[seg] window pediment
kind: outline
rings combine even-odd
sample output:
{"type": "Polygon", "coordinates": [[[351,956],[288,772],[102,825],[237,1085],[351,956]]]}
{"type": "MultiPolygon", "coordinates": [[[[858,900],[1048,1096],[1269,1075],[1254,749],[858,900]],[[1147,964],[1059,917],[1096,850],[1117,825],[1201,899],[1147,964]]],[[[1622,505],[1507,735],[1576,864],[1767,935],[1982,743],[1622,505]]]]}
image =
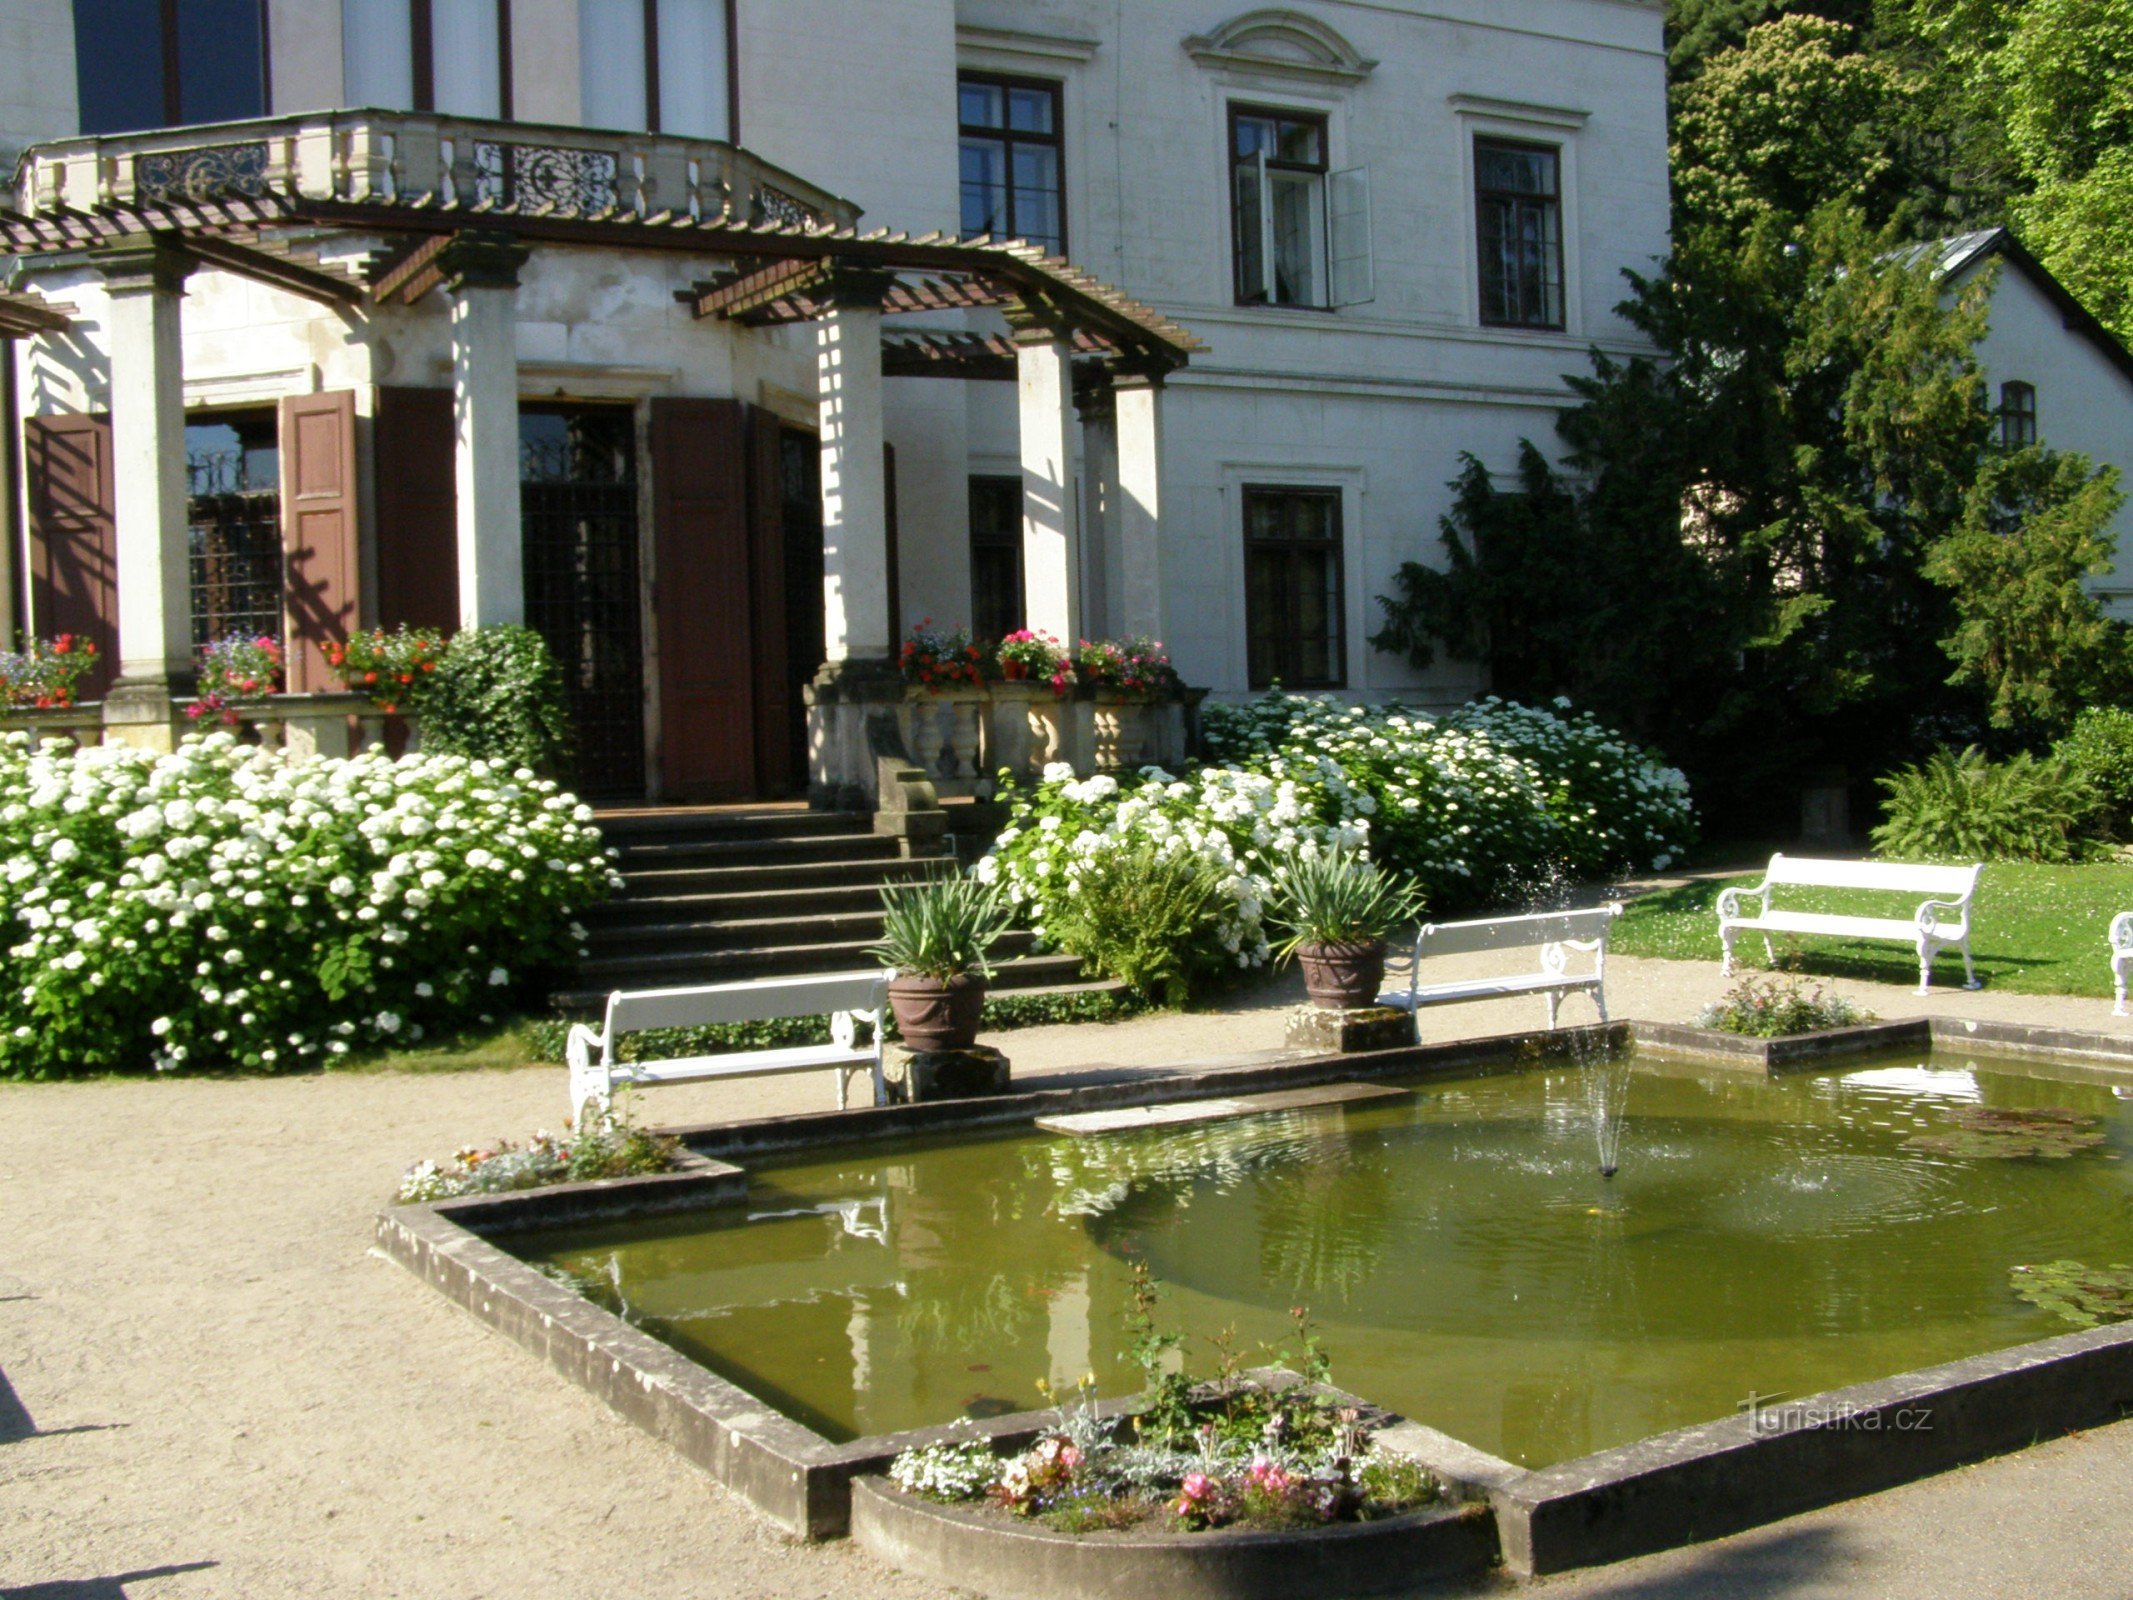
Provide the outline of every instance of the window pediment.
{"type": "Polygon", "coordinates": [[[1300,11],[1270,8],[1244,12],[1205,35],[1187,36],[1182,46],[1202,67],[1225,68],[1310,82],[1358,84],[1373,71],[1378,62],[1362,56],[1344,36],[1329,25],[1300,11]]]}

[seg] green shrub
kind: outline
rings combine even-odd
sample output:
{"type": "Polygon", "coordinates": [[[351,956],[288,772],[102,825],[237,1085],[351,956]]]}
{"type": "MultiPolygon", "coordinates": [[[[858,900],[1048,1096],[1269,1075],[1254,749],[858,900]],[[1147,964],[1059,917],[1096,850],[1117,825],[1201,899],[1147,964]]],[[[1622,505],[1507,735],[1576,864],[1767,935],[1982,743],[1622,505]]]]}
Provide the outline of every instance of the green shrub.
{"type": "Polygon", "coordinates": [[[921,882],[886,886],[881,891],[884,936],[868,953],[901,975],[921,976],[945,981],[973,972],[990,975],[989,949],[1010,926],[1011,918],[996,888],[973,877],[946,876],[921,882]]]}
{"type": "Polygon", "coordinates": [[[2063,862],[2075,857],[2075,836],[2096,815],[2097,797],[2090,785],[2057,759],[2040,760],[2026,753],[1995,763],[1973,745],[1958,755],[1944,748],[1920,765],[1901,770],[1879,780],[1886,795],[1884,822],[1871,833],[1877,851],[1886,857],[2063,862]]]}
{"type": "Polygon", "coordinates": [[[569,775],[575,741],[562,670],[540,635],[524,625],[504,625],[467,629],[454,636],[434,670],[421,681],[415,699],[424,751],[467,756],[560,779],[569,775]]]}
{"type": "Polygon", "coordinates": [[[2094,824],[2107,838],[2124,838],[2133,819],[2133,711],[2114,706],[2085,708],[2052,754],[2093,791],[2098,803],[2094,824]]]}
{"type": "Polygon", "coordinates": [[[1050,940],[1104,976],[1118,979],[1149,1000],[1178,1007],[1230,965],[1221,935],[1227,900],[1223,876],[1197,853],[1143,842],[1091,855],[1082,864],[1072,890],[1055,909],[1048,930],[1050,940]]]}

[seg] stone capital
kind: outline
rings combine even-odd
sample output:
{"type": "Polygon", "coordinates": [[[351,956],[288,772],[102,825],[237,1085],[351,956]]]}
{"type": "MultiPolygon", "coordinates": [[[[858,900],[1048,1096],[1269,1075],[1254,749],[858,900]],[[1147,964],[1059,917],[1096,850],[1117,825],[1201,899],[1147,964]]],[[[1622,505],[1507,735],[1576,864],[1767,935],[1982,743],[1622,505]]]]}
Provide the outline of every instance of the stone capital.
{"type": "Polygon", "coordinates": [[[122,239],[88,252],[88,258],[102,274],[108,292],[116,295],[149,292],[182,293],[185,281],[198,263],[175,240],[158,235],[139,235],[122,239]]]}
{"type": "Polygon", "coordinates": [[[470,230],[456,234],[437,256],[436,264],[449,288],[455,293],[465,289],[515,289],[530,252],[515,236],[503,232],[470,230]]]}

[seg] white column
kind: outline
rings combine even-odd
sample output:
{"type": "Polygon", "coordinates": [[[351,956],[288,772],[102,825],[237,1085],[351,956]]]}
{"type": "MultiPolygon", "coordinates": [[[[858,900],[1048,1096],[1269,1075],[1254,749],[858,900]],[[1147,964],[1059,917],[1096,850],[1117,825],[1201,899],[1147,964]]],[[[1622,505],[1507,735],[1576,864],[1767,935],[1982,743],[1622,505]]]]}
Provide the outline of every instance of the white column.
{"type": "Polygon", "coordinates": [[[163,703],[165,710],[143,709],[142,722],[163,719],[172,687],[188,688],[193,673],[188,561],[187,493],[180,302],[190,261],[167,246],[146,245],[101,256],[109,298],[110,380],[114,509],[116,532],[119,683],[117,687],[163,703]]]}
{"type": "Polygon", "coordinates": [[[1083,630],[1079,539],[1074,495],[1071,447],[1073,416],[1069,342],[1047,327],[1025,326],[1016,330],[1021,465],[1024,494],[1024,561],[1028,627],[1050,633],[1071,649],[1083,630]]]}
{"type": "Polygon", "coordinates": [[[831,307],[816,325],[824,555],[823,593],[826,655],[828,662],[887,660],[895,648],[888,610],[888,516],[884,442],[880,296],[884,284],[872,275],[855,275],[829,292],[831,307]]]}
{"type": "Polygon", "coordinates": [[[1161,459],[1161,380],[1152,376],[1121,375],[1115,389],[1117,472],[1117,508],[1109,532],[1119,541],[1121,585],[1111,604],[1111,618],[1121,635],[1164,638],[1160,497],[1161,459]]]}
{"type": "Polygon", "coordinates": [[[461,625],[466,627],[525,622],[515,303],[517,281],[528,252],[508,236],[467,234],[456,239],[439,258],[451,295],[458,578],[461,625]]]}

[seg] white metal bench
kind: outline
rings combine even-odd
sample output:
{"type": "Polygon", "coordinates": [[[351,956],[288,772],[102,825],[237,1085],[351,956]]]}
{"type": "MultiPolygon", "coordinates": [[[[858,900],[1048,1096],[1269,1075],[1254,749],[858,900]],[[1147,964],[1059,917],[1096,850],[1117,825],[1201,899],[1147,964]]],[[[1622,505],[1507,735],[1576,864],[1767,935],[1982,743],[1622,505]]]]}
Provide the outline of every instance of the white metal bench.
{"type": "Polygon", "coordinates": [[[601,1029],[574,1023],[567,1037],[566,1052],[574,1126],[583,1127],[588,1106],[605,1120],[616,1083],[644,1086],[708,1079],[753,1077],[816,1070],[835,1070],[839,1110],[848,1104],[848,1076],[863,1069],[871,1073],[874,1105],[884,1102],[882,1011],[889,974],[877,969],[826,975],[773,978],[734,984],[611,993],[601,1029]],[[833,1032],[831,1043],[635,1062],[618,1060],[618,1045],[623,1036],[644,1031],[827,1015],[833,1032]],[[858,1043],[857,1022],[872,1023],[872,1042],[858,1043]]]}
{"type": "Polygon", "coordinates": [[[1751,888],[1735,887],[1724,890],[1718,900],[1719,929],[1724,955],[1722,973],[1732,973],[1735,937],[1742,929],[1762,933],[1769,959],[1776,961],[1769,934],[1779,932],[1884,940],[1913,945],[1920,961],[1920,995],[1929,994],[1932,963],[1940,949],[1955,948],[1963,954],[1967,989],[1980,989],[1969,946],[1970,906],[1983,865],[1952,866],[1792,857],[1780,853],[1771,858],[1763,883],[1751,888]],[[1773,892],[1782,888],[1850,889],[1925,896],[1909,917],[1882,917],[1797,911],[1776,906],[1773,892]],[[1742,915],[1741,900],[1759,897],[1763,909],[1753,917],[1742,915]]]}
{"type": "Polygon", "coordinates": [[[1604,987],[1606,947],[1611,925],[1623,909],[1618,903],[1593,909],[1504,916],[1422,926],[1408,959],[1405,986],[1390,981],[1376,1003],[1413,1011],[1425,1006],[1537,993],[1546,995],[1550,1029],[1557,1025],[1561,1000],[1571,992],[1591,992],[1601,1020],[1607,1020],[1604,987]],[[1434,956],[1538,947],[1539,971],[1425,984],[1420,980],[1425,959],[1434,956]],[[1594,956],[1590,972],[1571,972],[1569,954],[1573,950],[1594,956]]]}
{"type": "Polygon", "coordinates": [[[2126,998],[2128,969],[2133,966],[2133,910],[2115,915],[2108,929],[2115,996],[2114,1015],[2128,1016],[2126,998]]]}

